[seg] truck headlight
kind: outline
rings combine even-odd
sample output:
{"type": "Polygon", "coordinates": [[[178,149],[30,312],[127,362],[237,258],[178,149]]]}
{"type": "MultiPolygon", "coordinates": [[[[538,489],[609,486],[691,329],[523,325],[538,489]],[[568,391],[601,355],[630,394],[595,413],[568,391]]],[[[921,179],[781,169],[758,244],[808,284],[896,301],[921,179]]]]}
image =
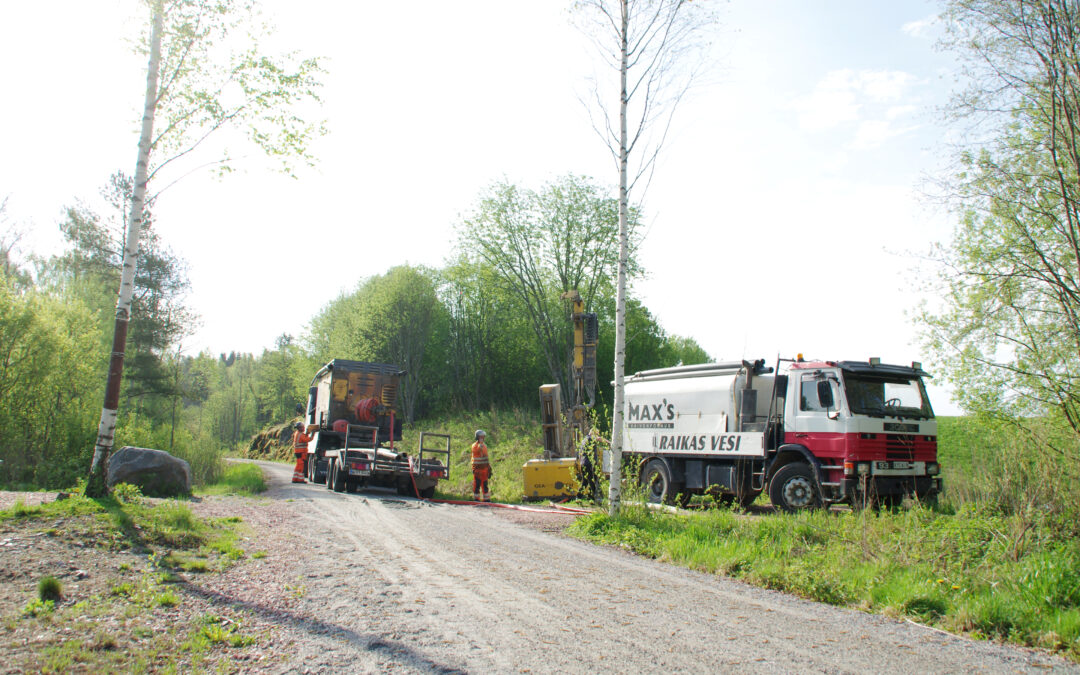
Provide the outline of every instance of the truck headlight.
{"type": "Polygon", "coordinates": [[[869,468],[870,468],[868,463],[858,463],[858,472],[860,475],[869,473],[869,468]]]}
{"type": "Polygon", "coordinates": [[[926,471],[927,475],[936,475],[940,472],[940,468],[939,464],[935,462],[931,462],[926,464],[926,471]]]}

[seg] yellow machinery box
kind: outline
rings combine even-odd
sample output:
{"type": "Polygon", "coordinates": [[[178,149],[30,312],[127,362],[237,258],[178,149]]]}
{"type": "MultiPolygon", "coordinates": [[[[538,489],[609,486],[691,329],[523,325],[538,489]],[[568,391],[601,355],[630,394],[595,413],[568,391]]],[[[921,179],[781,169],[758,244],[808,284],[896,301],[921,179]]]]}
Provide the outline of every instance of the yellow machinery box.
{"type": "Polygon", "coordinates": [[[576,475],[576,468],[577,460],[573,458],[560,458],[548,460],[536,459],[527,461],[523,468],[524,480],[524,498],[528,500],[576,496],[578,491],[578,483],[576,475]]]}

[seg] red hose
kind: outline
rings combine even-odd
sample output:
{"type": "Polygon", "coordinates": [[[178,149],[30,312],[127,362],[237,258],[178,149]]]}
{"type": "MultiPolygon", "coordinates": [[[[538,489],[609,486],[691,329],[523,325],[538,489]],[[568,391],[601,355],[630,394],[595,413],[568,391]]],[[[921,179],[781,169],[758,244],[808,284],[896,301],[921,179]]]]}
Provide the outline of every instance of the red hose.
{"type": "Polygon", "coordinates": [[[415,497],[424,501],[454,505],[465,505],[502,508],[539,513],[586,515],[593,513],[588,510],[567,507],[552,503],[550,508],[527,507],[527,506],[468,500],[424,499],[420,496],[415,483],[412,458],[409,456],[410,475],[412,482],[415,497]]]}
{"type": "Polygon", "coordinates": [[[521,505],[474,501],[470,500],[429,499],[424,501],[434,503],[440,503],[454,505],[463,505],[502,508],[539,513],[585,515],[591,513],[591,511],[580,509],[574,509],[566,507],[543,508],[531,507],[521,505]]]}

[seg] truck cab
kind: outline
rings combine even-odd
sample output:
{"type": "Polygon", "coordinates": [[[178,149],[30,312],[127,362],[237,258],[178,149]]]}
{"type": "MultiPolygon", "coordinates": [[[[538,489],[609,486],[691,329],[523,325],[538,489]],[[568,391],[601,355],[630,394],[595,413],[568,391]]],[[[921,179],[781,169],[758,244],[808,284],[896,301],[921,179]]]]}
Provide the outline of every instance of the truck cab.
{"type": "MultiPolygon", "coordinates": [[[[826,502],[878,503],[895,504],[908,494],[920,499],[933,498],[941,489],[937,456],[937,424],[922,380],[926,375],[919,365],[905,366],[880,364],[876,359],[866,362],[793,362],[788,371],[788,393],[784,402],[783,445],[777,450],[791,458],[791,450],[798,450],[803,459],[808,459],[814,471],[821,499],[826,502]]],[[[780,461],[769,469],[774,475],[786,462],[780,461]]]]}

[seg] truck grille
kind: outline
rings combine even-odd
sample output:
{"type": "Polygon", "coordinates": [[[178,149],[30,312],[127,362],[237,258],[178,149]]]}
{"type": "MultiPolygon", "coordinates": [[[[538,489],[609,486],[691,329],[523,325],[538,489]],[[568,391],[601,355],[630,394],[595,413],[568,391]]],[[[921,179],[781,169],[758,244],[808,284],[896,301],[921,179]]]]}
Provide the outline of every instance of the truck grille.
{"type": "Polygon", "coordinates": [[[890,434],[886,436],[886,459],[891,460],[905,460],[909,461],[914,460],[917,437],[909,435],[894,435],[890,434]]]}

